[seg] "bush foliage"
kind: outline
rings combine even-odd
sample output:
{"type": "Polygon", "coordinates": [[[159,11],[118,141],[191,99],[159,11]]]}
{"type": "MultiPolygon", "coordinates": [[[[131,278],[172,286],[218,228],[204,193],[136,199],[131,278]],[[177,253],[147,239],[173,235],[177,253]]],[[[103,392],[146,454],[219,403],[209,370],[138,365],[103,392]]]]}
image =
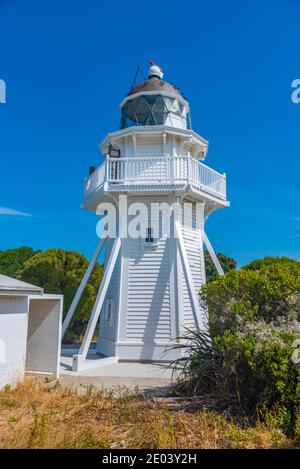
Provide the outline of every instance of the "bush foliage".
{"type": "Polygon", "coordinates": [[[271,410],[284,428],[290,431],[295,428],[300,402],[299,366],[291,359],[295,352],[294,341],[300,336],[300,262],[287,258],[267,258],[253,262],[238,271],[233,270],[202,288],[201,297],[208,310],[210,334],[211,339],[199,332],[188,333],[191,358],[185,359],[180,389],[190,392],[204,393],[209,392],[220,393],[226,398],[230,397],[236,399],[244,412],[254,416],[271,410]]]}

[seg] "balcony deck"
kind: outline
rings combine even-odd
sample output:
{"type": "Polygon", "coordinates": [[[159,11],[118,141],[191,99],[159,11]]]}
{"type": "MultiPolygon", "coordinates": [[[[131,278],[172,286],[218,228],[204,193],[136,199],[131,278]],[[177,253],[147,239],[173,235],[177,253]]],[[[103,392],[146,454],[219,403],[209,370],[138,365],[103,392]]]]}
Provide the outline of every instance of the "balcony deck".
{"type": "Polygon", "coordinates": [[[84,193],[84,200],[89,199],[95,193],[101,191],[123,191],[132,188],[136,189],[150,187],[154,188],[165,186],[165,190],[169,187],[185,187],[190,186],[199,191],[209,195],[223,202],[226,202],[226,178],[225,174],[221,174],[205,165],[196,159],[189,156],[182,156],[180,157],[140,157],[118,158],[109,158],[101,165],[85,180],[84,193]]]}

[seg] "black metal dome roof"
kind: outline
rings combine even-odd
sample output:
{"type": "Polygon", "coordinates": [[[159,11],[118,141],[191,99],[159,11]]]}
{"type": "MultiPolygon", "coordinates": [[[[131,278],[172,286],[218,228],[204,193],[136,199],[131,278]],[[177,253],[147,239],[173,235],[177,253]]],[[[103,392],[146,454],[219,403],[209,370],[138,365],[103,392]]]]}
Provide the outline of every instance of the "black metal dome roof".
{"type": "Polygon", "coordinates": [[[156,91],[165,92],[172,94],[176,96],[177,95],[182,97],[182,95],[178,88],[171,84],[155,76],[154,76],[138,84],[134,85],[128,93],[127,96],[129,96],[142,92],[156,91]]]}

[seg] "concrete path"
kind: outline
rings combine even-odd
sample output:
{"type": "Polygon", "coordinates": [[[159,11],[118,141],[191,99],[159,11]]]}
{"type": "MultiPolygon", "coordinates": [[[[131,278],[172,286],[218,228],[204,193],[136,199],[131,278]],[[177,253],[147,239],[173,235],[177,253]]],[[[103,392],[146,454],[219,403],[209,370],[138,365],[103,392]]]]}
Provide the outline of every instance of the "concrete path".
{"type": "Polygon", "coordinates": [[[140,391],[149,395],[162,396],[168,394],[170,388],[176,381],[177,374],[175,370],[164,364],[143,363],[133,362],[121,362],[103,366],[101,363],[101,357],[97,356],[93,350],[87,357],[87,369],[77,372],[72,372],[72,356],[76,351],[69,349],[63,349],[61,359],[60,382],[63,386],[72,387],[83,390],[90,386],[100,389],[103,388],[110,389],[121,392],[123,390],[136,391],[140,391]]]}

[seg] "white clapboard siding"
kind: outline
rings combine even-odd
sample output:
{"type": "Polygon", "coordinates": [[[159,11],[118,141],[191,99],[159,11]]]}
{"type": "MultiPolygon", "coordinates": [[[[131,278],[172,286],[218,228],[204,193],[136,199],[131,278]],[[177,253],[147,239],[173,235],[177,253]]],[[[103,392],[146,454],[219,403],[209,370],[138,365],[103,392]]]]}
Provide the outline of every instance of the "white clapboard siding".
{"type": "MultiPolygon", "coordinates": [[[[204,280],[201,261],[202,251],[202,242],[199,228],[197,227],[196,218],[196,204],[193,203],[189,205],[185,204],[185,211],[183,212],[182,227],[183,236],[189,264],[192,275],[197,297],[199,296],[199,292],[204,280]]],[[[191,328],[195,327],[195,320],[189,291],[184,274],[182,271],[183,295],[183,309],[184,327],[191,328]]]]}
{"type": "MultiPolygon", "coordinates": [[[[168,241],[166,236],[156,240],[158,246],[155,248],[146,245],[144,239],[129,239],[128,244],[128,292],[127,307],[126,330],[126,340],[149,342],[161,342],[169,341],[171,336],[170,297],[169,264],[168,241]]],[[[150,214],[150,205],[145,201],[146,204],[150,214]]],[[[152,199],[151,202],[155,202],[162,201],[152,199]]]]}
{"type": "Polygon", "coordinates": [[[156,135],[148,134],[150,135],[137,136],[136,141],[136,155],[139,157],[156,157],[154,156],[160,157],[164,156],[163,153],[163,135],[156,135]]]}
{"type": "Polygon", "coordinates": [[[164,160],[163,139],[161,135],[149,137],[150,136],[137,137],[136,150],[136,155],[140,158],[146,157],[151,160],[138,161],[137,164],[139,167],[137,171],[138,175],[144,179],[155,180],[166,180],[167,176],[166,165],[164,160]]]}
{"type": "MultiPolygon", "coordinates": [[[[173,337],[171,319],[170,276],[170,261],[169,256],[172,251],[170,241],[165,234],[154,240],[155,246],[148,245],[142,238],[133,239],[129,237],[126,241],[126,249],[123,253],[126,259],[126,283],[127,295],[126,302],[120,308],[124,329],[121,335],[126,342],[133,343],[165,343],[170,341],[173,337]]],[[[197,296],[204,279],[202,269],[202,244],[199,227],[196,223],[196,216],[202,216],[196,213],[196,203],[185,205],[185,210],[182,214],[182,229],[184,242],[197,296]]],[[[111,326],[104,321],[106,302],[104,303],[100,325],[100,335],[103,339],[115,340],[116,334],[116,320],[119,302],[120,278],[120,259],[118,259],[105,299],[114,299],[114,306],[115,320],[111,326]]],[[[182,314],[183,320],[182,326],[193,329],[195,325],[195,319],[189,290],[183,270],[181,268],[182,302],[183,310],[182,314]]],[[[139,201],[145,203],[150,214],[150,203],[172,202],[167,198],[155,197],[146,197],[139,201]]],[[[153,227],[156,220],[146,220],[144,225],[153,227]]],[[[135,202],[137,198],[128,198],[128,205],[135,202]]],[[[161,214],[153,211],[152,216],[158,216],[161,223],[161,214]]],[[[110,241],[107,248],[107,259],[110,254],[110,241]]],[[[129,223],[133,216],[128,216],[129,223]]]]}
{"type": "Polygon", "coordinates": [[[127,306],[127,316],[126,339],[136,340],[145,342],[154,340],[159,341],[168,341],[171,337],[170,308],[170,294],[167,239],[160,239],[158,249],[153,249],[144,246],[142,239],[130,240],[129,249],[128,295],[127,306]],[[144,252],[141,257],[141,250],[144,252]],[[147,338],[145,336],[147,330],[147,338]]]}
{"type": "MultiPolygon", "coordinates": [[[[120,264],[120,254],[119,254],[109,285],[103,305],[100,316],[100,334],[102,338],[109,340],[115,340],[116,336],[117,322],[118,309],[119,297],[119,286],[120,264]],[[109,325],[105,319],[105,313],[107,305],[107,301],[113,300],[113,319],[109,325]]],[[[105,265],[109,257],[112,246],[114,240],[112,239],[107,242],[106,260],[105,265]]]]}

